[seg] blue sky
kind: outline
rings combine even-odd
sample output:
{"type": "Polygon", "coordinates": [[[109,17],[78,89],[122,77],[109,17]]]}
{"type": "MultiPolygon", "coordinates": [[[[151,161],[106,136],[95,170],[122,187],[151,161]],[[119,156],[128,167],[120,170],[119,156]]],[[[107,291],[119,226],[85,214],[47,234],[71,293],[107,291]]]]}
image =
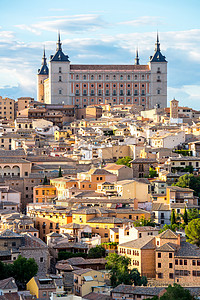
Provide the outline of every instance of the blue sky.
{"type": "Polygon", "coordinates": [[[190,106],[200,110],[200,21],[199,14],[200,2],[196,0],[186,1],[177,0],[171,1],[143,0],[139,1],[131,0],[104,0],[98,1],[84,0],[76,0],[72,1],[66,0],[53,1],[39,0],[32,1],[18,0],[0,1],[0,95],[15,98],[23,96],[29,96],[36,97],[36,78],[37,70],[40,66],[43,48],[45,44],[47,57],[55,52],[58,29],[60,29],[64,52],[68,54],[72,63],[96,63],[125,64],[134,62],[135,48],[139,47],[140,63],[147,64],[149,56],[153,54],[157,29],[160,35],[161,50],[168,60],[168,101],[174,97],[179,100],[181,105],[190,106]]]}

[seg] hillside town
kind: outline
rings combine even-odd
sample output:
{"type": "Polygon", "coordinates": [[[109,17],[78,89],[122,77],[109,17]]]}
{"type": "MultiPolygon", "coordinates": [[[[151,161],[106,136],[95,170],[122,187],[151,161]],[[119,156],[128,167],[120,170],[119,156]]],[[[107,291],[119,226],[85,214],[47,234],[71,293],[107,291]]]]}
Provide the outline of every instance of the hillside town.
{"type": "Polygon", "coordinates": [[[200,111],[186,106],[182,106],[181,99],[171,99],[167,107],[167,60],[161,52],[158,34],[154,52],[148,65],[140,65],[137,51],[134,65],[70,65],[69,56],[64,54],[59,32],[56,53],[51,56],[48,68],[45,51],[42,60],[42,65],[38,71],[37,98],[25,96],[14,99],[0,96],[0,300],[27,299],[57,300],[60,296],[64,300],[111,300],[164,299],[172,288],[186,295],[182,299],[200,299],[200,217],[199,213],[200,179],[200,111]]]}

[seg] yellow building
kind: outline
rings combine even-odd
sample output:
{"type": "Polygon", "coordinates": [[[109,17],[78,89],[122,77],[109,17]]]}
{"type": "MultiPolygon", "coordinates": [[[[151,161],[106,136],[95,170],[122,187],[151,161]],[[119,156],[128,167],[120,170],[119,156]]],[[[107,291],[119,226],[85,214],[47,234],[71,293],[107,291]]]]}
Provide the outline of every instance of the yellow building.
{"type": "Polygon", "coordinates": [[[54,137],[56,141],[63,140],[70,137],[72,135],[72,131],[70,130],[56,130],[54,133],[54,137]]]}
{"type": "Polygon", "coordinates": [[[123,225],[133,221],[134,220],[138,220],[143,217],[147,219],[150,218],[150,213],[143,210],[133,210],[121,209],[109,210],[90,208],[85,208],[87,209],[82,209],[72,212],[72,222],[74,223],[88,225],[92,227],[92,232],[101,236],[101,242],[110,242],[110,229],[122,227],[123,225]]]}
{"type": "Polygon", "coordinates": [[[105,282],[104,275],[102,272],[91,269],[82,269],[74,271],[73,270],[74,278],[74,293],[75,295],[83,297],[88,294],[92,292],[103,292],[105,288],[105,282]]]}
{"type": "Polygon", "coordinates": [[[39,231],[39,235],[42,240],[46,242],[46,235],[52,232],[59,233],[60,231],[60,226],[65,225],[72,222],[72,218],[70,213],[68,210],[44,209],[39,210],[37,209],[31,209],[27,214],[34,219],[36,227],[39,231]]]}

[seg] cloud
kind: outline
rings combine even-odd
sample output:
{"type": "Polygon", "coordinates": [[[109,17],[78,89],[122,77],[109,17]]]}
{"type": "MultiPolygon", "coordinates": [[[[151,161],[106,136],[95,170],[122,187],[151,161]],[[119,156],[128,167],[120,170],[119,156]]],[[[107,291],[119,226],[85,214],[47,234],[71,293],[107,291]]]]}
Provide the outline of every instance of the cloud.
{"type": "MultiPolygon", "coordinates": [[[[161,46],[161,50],[168,60],[168,99],[171,100],[174,96],[179,100],[181,105],[188,105],[199,109],[200,89],[200,53],[199,49],[200,41],[200,29],[192,29],[194,30],[164,32],[160,33],[161,46]]],[[[150,55],[154,53],[154,45],[156,38],[156,32],[137,33],[138,32],[113,35],[99,34],[94,33],[90,38],[83,34],[79,38],[75,35],[71,38],[62,40],[63,51],[69,55],[72,64],[80,63],[89,64],[125,64],[134,63],[135,49],[139,45],[140,64],[146,64],[150,55]]],[[[47,56],[55,53],[56,45],[56,41],[48,40],[43,43],[38,41],[34,42],[26,43],[17,39],[13,32],[5,32],[0,29],[0,67],[1,71],[0,78],[0,94],[10,97],[17,97],[25,95],[36,96],[36,78],[37,70],[40,66],[42,55],[42,44],[45,44],[47,56]]],[[[88,22],[84,19],[88,27],[88,22]]],[[[60,18],[54,20],[60,21],[60,18]]]]}
{"type": "Polygon", "coordinates": [[[26,30],[31,32],[37,35],[40,35],[42,33],[40,31],[36,29],[32,26],[30,26],[23,24],[19,24],[21,25],[16,25],[14,26],[22,30],[26,30]]]}
{"type": "Polygon", "coordinates": [[[18,25],[15,26],[23,30],[27,30],[37,34],[42,31],[49,31],[56,32],[59,30],[63,32],[64,33],[79,33],[89,31],[94,31],[105,26],[106,22],[102,20],[100,16],[99,15],[91,14],[81,14],[83,15],[63,16],[59,16],[47,17],[48,21],[41,21],[37,23],[28,26],[24,24],[18,25]]]}
{"type": "Polygon", "coordinates": [[[177,88],[169,87],[168,88],[168,99],[171,100],[175,97],[178,101],[179,99],[179,104],[182,105],[186,106],[191,107],[198,110],[200,109],[199,105],[200,93],[200,86],[198,85],[184,85],[177,88]]]}
{"type": "Polygon", "coordinates": [[[160,17],[154,16],[144,16],[140,17],[140,18],[128,21],[120,22],[119,24],[135,26],[157,26],[163,24],[162,19],[160,17]]]}

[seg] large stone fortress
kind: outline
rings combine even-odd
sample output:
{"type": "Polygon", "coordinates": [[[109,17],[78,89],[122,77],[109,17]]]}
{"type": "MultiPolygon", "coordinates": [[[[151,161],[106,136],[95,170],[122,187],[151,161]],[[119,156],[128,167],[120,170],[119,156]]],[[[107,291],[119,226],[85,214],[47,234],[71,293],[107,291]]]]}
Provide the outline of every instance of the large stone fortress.
{"type": "Polygon", "coordinates": [[[112,105],[119,104],[133,104],[142,105],[146,109],[157,107],[167,107],[167,62],[165,58],[161,53],[158,34],[153,56],[151,56],[147,65],[139,65],[138,50],[136,53],[135,64],[125,65],[85,65],[71,64],[68,56],[63,53],[59,33],[58,38],[56,53],[50,56],[49,67],[48,68],[44,50],[42,61],[42,65],[38,72],[38,101],[53,104],[62,103],[68,105],[76,105],[79,107],[85,107],[89,105],[108,103],[112,105]]]}

